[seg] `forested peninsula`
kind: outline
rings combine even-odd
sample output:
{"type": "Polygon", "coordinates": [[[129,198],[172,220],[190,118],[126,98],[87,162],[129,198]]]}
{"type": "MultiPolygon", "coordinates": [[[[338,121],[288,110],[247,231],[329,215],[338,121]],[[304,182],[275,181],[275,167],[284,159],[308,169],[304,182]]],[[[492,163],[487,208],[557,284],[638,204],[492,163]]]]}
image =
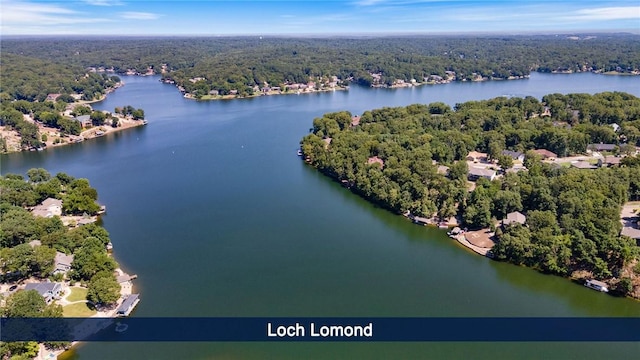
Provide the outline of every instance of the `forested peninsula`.
{"type": "Polygon", "coordinates": [[[2,80],[0,84],[0,153],[33,150],[79,142],[115,131],[145,124],[144,111],[127,105],[115,109],[111,112],[93,110],[90,103],[103,98],[110,92],[123,85],[119,77],[112,74],[90,72],[80,66],[64,64],[4,52],[1,60],[2,80]]]}
{"type": "Polygon", "coordinates": [[[312,133],[301,140],[302,155],[308,163],[370,201],[397,213],[416,219],[424,218],[445,219],[455,217],[462,228],[491,230],[495,244],[490,251],[495,259],[532,267],[544,272],[581,279],[602,279],[617,293],[640,298],[640,240],[637,215],[640,204],[640,99],[630,94],[615,92],[594,94],[550,94],[539,100],[532,98],[501,98],[457,104],[452,108],[443,103],[371,110],[355,116],[348,112],[329,113],[313,121],[312,133]],[[631,209],[632,214],[620,214],[623,207],[631,209]]]}
{"type": "MultiPolygon", "coordinates": [[[[528,76],[532,71],[569,73],[590,71],[599,73],[640,74],[640,36],[629,34],[565,34],[561,35],[495,36],[417,36],[304,38],[260,36],[201,38],[185,38],[175,37],[153,38],[7,38],[2,41],[3,55],[14,62],[15,56],[28,57],[32,62],[42,61],[107,73],[148,75],[161,74],[165,82],[175,84],[188,97],[196,99],[212,99],[327,90],[343,88],[351,83],[377,87],[397,87],[444,83],[452,81],[478,81],[494,79],[518,79],[528,76]]],[[[14,86],[14,82],[6,82],[1,90],[18,99],[33,95],[33,91],[14,86]]]]}
{"type": "MultiPolygon", "coordinates": [[[[136,276],[130,276],[121,271],[110,253],[112,246],[108,232],[97,223],[99,215],[105,212],[105,208],[97,203],[98,195],[87,179],[77,179],[64,173],[59,173],[53,176],[44,169],[29,169],[26,180],[22,175],[8,174],[0,177],[0,317],[113,317],[117,315],[128,315],[122,304],[132,295],[137,300],[137,295],[132,293],[132,280],[136,276]]],[[[41,351],[40,356],[44,358],[43,348],[34,342],[1,342],[0,347],[0,358],[34,358],[41,351]]],[[[70,343],[46,343],[47,353],[59,353],[69,347],[70,343]]]]}

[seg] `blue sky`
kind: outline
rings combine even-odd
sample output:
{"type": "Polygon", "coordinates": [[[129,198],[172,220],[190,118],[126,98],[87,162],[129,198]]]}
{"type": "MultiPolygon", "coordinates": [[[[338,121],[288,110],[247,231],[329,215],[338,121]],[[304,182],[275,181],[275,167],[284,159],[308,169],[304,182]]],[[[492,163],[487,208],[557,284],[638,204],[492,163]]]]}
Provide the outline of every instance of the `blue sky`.
{"type": "Polygon", "coordinates": [[[38,34],[53,35],[62,34],[85,35],[237,35],[304,34],[464,33],[475,32],[538,33],[588,31],[630,31],[640,34],[640,0],[598,1],[516,1],[510,0],[492,1],[389,0],[279,1],[207,0],[185,1],[158,0],[152,1],[122,0],[0,0],[0,35],[38,34]]]}

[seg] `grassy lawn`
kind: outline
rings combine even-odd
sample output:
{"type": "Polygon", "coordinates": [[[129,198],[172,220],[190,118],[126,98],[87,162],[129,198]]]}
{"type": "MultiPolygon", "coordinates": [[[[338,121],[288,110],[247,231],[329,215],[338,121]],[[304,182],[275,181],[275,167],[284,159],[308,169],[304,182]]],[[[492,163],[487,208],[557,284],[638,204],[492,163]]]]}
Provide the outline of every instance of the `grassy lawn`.
{"type": "Polygon", "coordinates": [[[78,303],[74,304],[63,306],[63,317],[89,317],[97,313],[96,311],[88,307],[88,303],[78,303]]]}
{"type": "Polygon", "coordinates": [[[67,301],[72,302],[83,300],[86,300],[87,293],[87,289],[85,288],[75,287],[71,287],[71,293],[66,299],[67,301]]]}

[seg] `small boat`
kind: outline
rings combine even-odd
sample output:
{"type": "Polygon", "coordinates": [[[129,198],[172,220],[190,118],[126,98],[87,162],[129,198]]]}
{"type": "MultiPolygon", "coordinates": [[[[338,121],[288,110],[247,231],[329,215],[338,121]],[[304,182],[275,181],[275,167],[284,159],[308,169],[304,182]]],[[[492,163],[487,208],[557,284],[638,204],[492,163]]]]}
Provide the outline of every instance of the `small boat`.
{"type": "Polygon", "coordinates": [[[303,154],[301,149],[298,149],[297,151],[297,155],[300,156],[304,155],[303,154]]]}
{"type": "Polygon", "coordinates": [[[113,246],[111,242],[109,242],[106,246],[106,250],[108,251],[112,251],[113,250],[113,246]]]}
{"type": "Polygon", "coordinates": [[[586,281],[584,285],[589,288],[599,291],[604,292],[608,292],[608,286],[606,283],[599,281],[591,279],[590,279],[586,281]]]}

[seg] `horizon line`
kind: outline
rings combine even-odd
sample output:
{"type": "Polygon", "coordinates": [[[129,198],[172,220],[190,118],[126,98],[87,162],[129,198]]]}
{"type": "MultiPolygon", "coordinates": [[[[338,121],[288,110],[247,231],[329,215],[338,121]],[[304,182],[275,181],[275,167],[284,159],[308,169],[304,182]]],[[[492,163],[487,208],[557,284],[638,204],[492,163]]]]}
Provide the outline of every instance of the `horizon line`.
{"type": "Polygon", "coordinates": [[[205,37],[283,37],[298,38],[321,37],[377,37],[400,36],[475,36],[506,35],[510,36],[543,35],[570,35],[617,34],[640,35],[640,29],[580,29],[568,30],[525,31],[462,31],[456,32],[446,31],[440,32],[402,31],[380,32],[349,32],[299,33],[263,33],[209,34],[200,33],[186,34],[70,34],[0,34],[0,38],[32,38],[36,37],[43,38],[70,37],[92,38],[99,37],[118,37],[123,38],[146,37],[168,38],[205,37]]]}

